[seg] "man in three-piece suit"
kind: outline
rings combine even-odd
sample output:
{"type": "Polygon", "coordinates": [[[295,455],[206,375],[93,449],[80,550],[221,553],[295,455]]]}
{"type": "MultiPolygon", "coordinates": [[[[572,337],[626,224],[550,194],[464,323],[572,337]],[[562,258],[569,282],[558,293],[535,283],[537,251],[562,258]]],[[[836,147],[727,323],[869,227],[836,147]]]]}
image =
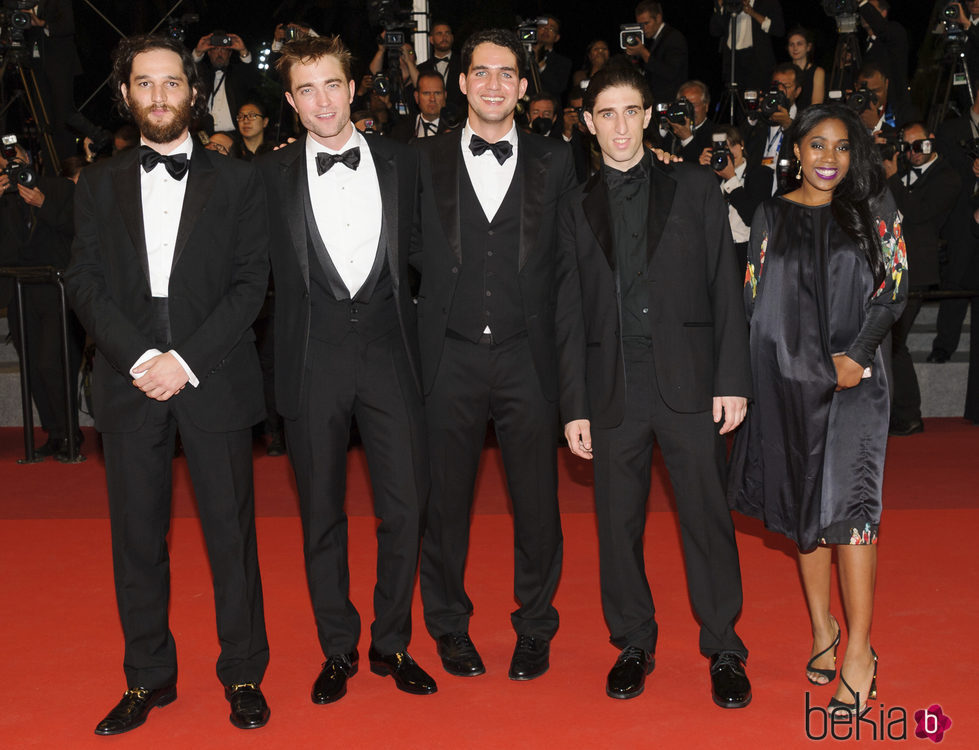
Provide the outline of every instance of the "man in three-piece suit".
{"type": "Polygon", "coordinates": [[[560,377],[570,383],[565,434],[572,453],[594,461],[602,603],[612,642],[622,650],[607,678],[607,695],[622,699],[638,696],[653,665],[658,631],[642,552],[653,443],[660,445],[676,496],[691,604],[701,624],[700,651],[709,658],[714,703],[726,708],[746,706],[752,696],[743,665],[748,652],[733,628],[743,600],[733,524],[725,498],[725,443],[723,437],[744,419],[751,382],[747,351],[747,332],[727,211],[713,175],[704,167],[682,164],[662,169],[643,147],[643,131],[651,119],[651,95],[643,77],[633,69],[609,67],[594,75],[584,97],[585,120],[602,149],[604,168],[562,201],[558,223],[559,277],[571,276],[580,288],[581,302],[570,344],[575,360],[560,377]]]}
{"type": "Polygon", "coordinates": [[[738,12],[731,14],[726,9],[724,0],[715,0],[714,12],[709,23],[710,35],[721,38],[722,67],[724,82],[731,82],[731,48],[735,50],[735,79],[740,91],[764,89],[767,85],[776,62],[771,37],[784,37],[785,31],[783,12],[779,0],[742,0],[742,6],[738,12]]]}
{"type": "Polygon", "coordinates": [[[270,713],[259,686],[269,658],[257,555],[252,474],[251,427],[264,416],[261,374],[251,326],[263,302],[268,278],[268,234],[264,190],[252,167],[205,150],[188,135],[192,114],[204,111],[199,80],[189,52],[178,42],[165,37],[137,36],[122,40],[114,58],[114,82],[121,110],[135,118],[143,145],[83,171],[76,190],[75,215],[76,235],[66,279],[72,305],[96,345],[92,394],[97,428],[102,432],[108,489],[116,596],[126,644],[124,666],[128,689],[120,702],[96,728],[96,734],[119,734],[141,725],[152,708],[176,699],[177,653],[168,624],[169,568],[166,538],[169,528],[174,440],[178,428],[195,492],[213,577],[220,654],[216,668],[231,706],[231,722],[242,729],[265,725],[270,713]]]}
{"type": "Polygon", "coordinates": [[[510,679],[528,680],[543,674],[549,666],[549,643],[559,623],[552,601],[561,571],[562,541],[557,494],[556,444],[558,425],[559,368],[566,338],[568,287],[555,277],[554,219],[558,198],[575,183],[570,150],[558,140],[519,132],[514,123],[515,103],[526,91],[523,50],[512,31],[492,30],[476,33],[463,47],[460,85],[468,98],[468,122],[462,131],[417,143],[427,162],[423,189],[435,199],[424,219],[426,237],[418,315],[432,482],[422,553],[420,582],[426,622],[447,672],[465,676],[483,674],[485,668],[468,634],[473,606],[463,585],[474,486],[488,418],[495,423],[514,512],[516,610],[510,618],[518,637],[509,672],[510,679]]]}
{"type": "Polygon", "coordinates": [[[308,133],[301,139],[256,161],[270,195],[271,256],[276,290],[275,339],[276,402],[282,417],[299,495],[307,577],[324,663],[310,693],[314,703],[327,704],[344,697],[347,679],[358,670],[359,615],[349,597],[347,527],[344,503],[350,422],[355,417],[367,455],[378,527],[377,574],[369,656],[371,672],[393,676],[398,689],[415,694],[434,694],[437,684],[406,653],[411,629],[411,604],[428,480],[416,326],[407,258],[418,242],[419,162],[416,152],[389,139],[363,136],[349,120],[354,90],[349,52],[338,37],[308,37],[287,43],[277,64],[289,101],[308,133]]]}

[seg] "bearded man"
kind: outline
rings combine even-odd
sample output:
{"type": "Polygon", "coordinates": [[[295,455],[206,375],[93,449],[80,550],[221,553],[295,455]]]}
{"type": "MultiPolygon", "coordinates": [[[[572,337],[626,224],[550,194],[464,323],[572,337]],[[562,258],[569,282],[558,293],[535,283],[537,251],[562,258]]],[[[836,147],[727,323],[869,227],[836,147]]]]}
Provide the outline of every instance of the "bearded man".
{"type": "Polygon", "coordinates": [[[251,327],[264,299],[268,276],[268,229],[264,189],[252,166],[208,151],[191,139],[188,125],[204,104],[193,59],[180,43],[163,37],[137,36],[122,40],[114,55],[113,87],[121,113],[131,116],[140,132],[142,145],[83,171],[76,192],[76,236],[66,277],[72,305],[97,346],[92,388],[96,426],[102,433],[108,492],[116,595],[125,642],[126,693],[95,729],[97,735],[121,734],[142,725],[151,709],[176,700],[176,647],[168,624],[169,556],[166,539],[171,511],[171,472],[175,435],[179,431],[196,497],[212,573],[220,651],[216,669],[231,707],[230,721],[240,729],[264,726],[269,709],[259,687],[269,658],[256,545],[250,428],[264,417],[261,373],[251,327]]]}

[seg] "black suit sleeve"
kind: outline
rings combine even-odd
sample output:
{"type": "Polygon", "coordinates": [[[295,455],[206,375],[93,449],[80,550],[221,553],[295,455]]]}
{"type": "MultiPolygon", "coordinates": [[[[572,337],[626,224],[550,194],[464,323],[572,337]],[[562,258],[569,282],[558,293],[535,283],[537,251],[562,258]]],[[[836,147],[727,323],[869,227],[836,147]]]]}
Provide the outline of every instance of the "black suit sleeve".
{"type": "Polygon", "coordinates": [[[759,205],[771,196],[775,178],[774,171],[766,166],[761,165],[753,169],[749,169],[742,185],[731,192],[728,196],[728,200],[738,213],[745,225],[749,227],[759,205]]]}
{"type": "MultiPolygon", "coordinates": [[[[954,172],[949,169],[946,174],[957,179],[939,179],[928,185],[927,189],[917,190],[913,193],[906,187],[901,174],[896,174],[887,180],[887,184],[893,195],[898,208],[908,222],[912,221],[916,224],[927,223],[940,227],[955,203],[961,184],[954,172]]],[[[932,170],[940,165],[933,165],[932,170]]]]}
{"type": "Polygon", "coordinates": [[[688,68],[688,56],[687,43],[683,35],[667,27],[663,33],[667,35],[660,42],[661,47],[651,54],[645,63],[644,67],[647,78],[655,80],[686,80],[688,68]]]}

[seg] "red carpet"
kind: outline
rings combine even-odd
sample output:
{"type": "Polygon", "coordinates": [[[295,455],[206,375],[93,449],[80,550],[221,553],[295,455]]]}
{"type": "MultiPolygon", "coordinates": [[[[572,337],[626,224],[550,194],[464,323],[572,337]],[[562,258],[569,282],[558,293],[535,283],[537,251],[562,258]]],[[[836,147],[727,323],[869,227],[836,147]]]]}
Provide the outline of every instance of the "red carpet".
{"type": "MultiPolygon", "coordinates": [[[[687,602],[676,525],[656,476],[646,543],[648,569],[661,629],[656,668],[641,698],[615,702],[604,695],[604,678],[615,656],[600,613],[596,543],[589,488],[568,477],[588,479],[578,464],[560,460],[566,565],[556,601],[562,620],[547,675],[530,683],[513,683],[505,677],[514,637],[510,629],[512,557],[511,533],[495,450],[486,450],[467,578],[476,609],[471,631],[489,670],[484,678],[452,678],[442,671],[416,602],[413,654],[440,682],[436,696],[416,697],[397,692],[391,680],[370,674],[365,663],[342,702],[314,707],[307,695],[321,663],[302,569],[300,529],[286,460],[256,458],[259,541],[272,660],[263,685],[273,711],[268,727],[248,733],[232,728],[214,669],[217,646],[207,565],[183,470],[177,471],[176,518],[171,537],[173,589],[171,620],[181,660],[178,702],[152,713],[145,727],[117,738],[96,738],[91,729],[123,692],[121,635],[115,610],[101,464],[89,433],[86,464],[17,466],[21,448],[16,430],[0,430],[0,593],[4,663],[0,694],[0,741],[3,747],[245,747],[622,748],[813,747],[806,735],[806,690],[815,705],[825,705],[833,688],[812,688],[803,677],[810,644],[805,607],[789,548],[754,522],[737,516],[746,602],[738,630],[750,648],[754,701],[745,711],[721,711],[710,702],[706,662],[697,652],[697,628],[687,602]]],[[[879,699],[869,714],[877,728],[907,713],[907,724],[891,723],[891,736],[905,728],[907,741],[916,746],[914,711],[937,703],[953,721],[942,746],[974,748],[979,742],[979,721],[972,716],[972,695],[979,684],[970,656],[979,606],[974,541],[979,515],[975,486],[979,430],[959,420],[928,420],[925,434],[891,441],[881,545],[874,643],[880,656],[879,699]]],[[[375,547],[360,453],[354,451],[350,487],[352,596],[365,621],[360,654],[366,655],[375,547]]],[[[810,731],[818,735],[823,727],[813,714],[810,731]]],[[[870,723],[861,725],[861,736],[869,740],[870,723]]]]}

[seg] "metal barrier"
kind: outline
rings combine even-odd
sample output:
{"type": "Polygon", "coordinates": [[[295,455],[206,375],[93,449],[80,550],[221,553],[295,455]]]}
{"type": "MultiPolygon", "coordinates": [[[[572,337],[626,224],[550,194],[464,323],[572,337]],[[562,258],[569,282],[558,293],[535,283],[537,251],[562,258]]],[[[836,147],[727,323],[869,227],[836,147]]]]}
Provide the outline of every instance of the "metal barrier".
{"type": "Polygon", "coordinates": [[[62,271],[50,266],[33,267],[0,267],[0,277],[9,277],[14,280],[15,290],[14,302],[18,313],[18,333],[21,344],[20,369],[25,456],[17,463],[34,463],[44,459],[36,456],[34,444],[32,394],[29,375],[29,356],[27,336],[24,321],[23,284],[49,283],[56,285],[59,291],[59,314],[61,326],[61,354],[64,385],[64,406],[67,418],[67,454],[57,458],[64,463],[77,463],[87,460],[80,453],[78,442],[78,414],[76,402],[77,372],[74,379],[69,371],[68,336],[68,307],[62,271]]]}

